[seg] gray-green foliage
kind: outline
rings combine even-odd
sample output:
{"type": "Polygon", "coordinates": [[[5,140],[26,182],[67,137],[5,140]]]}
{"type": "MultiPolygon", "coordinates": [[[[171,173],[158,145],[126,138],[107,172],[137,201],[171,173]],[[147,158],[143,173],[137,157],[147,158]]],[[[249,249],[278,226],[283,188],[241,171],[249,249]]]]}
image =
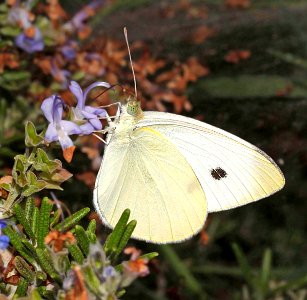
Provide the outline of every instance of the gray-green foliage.
{"type": "MultiPolygon", "coordinates": [[[[10,295],[15,299],[22,297],[26,299],[65,299],[66,295],[73,295],[78,289],[96,299],[108,299],[124,293],[124,288],[136,278],[136,274],[130,274],[122,265],[117,262],[117,258],[126,245],[136,224],[135,220],[129,222],[130,210],[125,210],[122,215],[115,230],[110,234],[105,245],[100,244],[96,236],[96,222],[92,219],[86,229],[77,223],[89,213],[90,208],[83,208],[60,222],[59,218],[54,219],[59,209],[51,200],[45,197],[38,208],[31,197],[22,205],[17,204],[13,207],[16,218],[16,225],[10,225],[3,229],[3,233],[9,236],[11,245],[15,251],[13,263],[13,269],[18,272],[18,287],[12,296],[12,285],[0,281],[1,290],[5,294],[10,295]],[[117,264],[116,270],[111,264],[117,264]]],[[[147,260],[151,259],[158,254],[150,253],[142,257],[147,260]]]]}

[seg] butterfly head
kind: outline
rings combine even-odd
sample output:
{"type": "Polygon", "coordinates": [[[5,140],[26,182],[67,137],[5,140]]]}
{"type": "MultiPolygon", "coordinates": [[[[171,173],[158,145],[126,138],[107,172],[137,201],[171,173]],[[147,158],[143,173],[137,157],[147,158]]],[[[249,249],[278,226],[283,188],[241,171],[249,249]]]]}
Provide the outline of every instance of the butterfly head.
{"type": "Polygon", "coordinates": [[[140,101],[134,98],[135,99],[128,100],[127,107],[127,113],[132,116],[135,117],[141,116],[143,112],[141,108],[140,101]]]}

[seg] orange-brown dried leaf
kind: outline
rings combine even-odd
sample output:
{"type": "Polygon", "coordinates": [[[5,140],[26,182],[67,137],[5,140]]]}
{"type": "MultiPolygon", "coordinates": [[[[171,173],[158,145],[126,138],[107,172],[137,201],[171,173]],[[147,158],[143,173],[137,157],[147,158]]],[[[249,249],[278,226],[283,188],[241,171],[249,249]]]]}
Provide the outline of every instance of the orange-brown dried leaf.
{"type": "Polygon", "coordinates": [[[276,96],[278,97],[282,97],[289,96],[293,90],[294,88],[292,84],[289,84],[287,85],[282,89],[277,90],[276,92],[276,96]]]}
{"type": "Polygon", "coordinates": [[[6,0],[6,4],[9,6],[13,6],[17,4],[17,0],[6,0]]]}
{"type": "Polygon", "coordinates": [[[14,69],[18,67],[19,67],[19,62],[17,57],[15,54],[2,52],[1,54],[0,52],[0,73],[4,73],[3,72],[5,68],[5,67],[9,67],[10,69],[14,69]]]}
{"type": "Polygon", "coordinates": [[[136,274],[141,277],[145,276],[149,274],[149,269],[147,264],[148,262],[148,260],[141,258],[137,258],[139,259],[129,261],[124,264],[125,269],[132,273],[136,274]]]}
{"type": "Polygon", "coordinates": [[[13,285],[18,285],[20,277],[20,275],[12,275],[12,276],[5,278],[4,281],[5,283],[13,285]]]}
{"type": "Polygon", "coordinates": [[[98,54],[94,56],[87,52],[80,52],[82,53],[77,53],[76,61],[79,69],[80,70],[89,75],[97,76],[101,76],[104,73],[105,67],[103,63],[103,57],[99,55],[98,54]]]}
{"type": "Polygon", "coordinates": [[[47,75],[51,73],[52,65],[51,61],[51,57],[39,57],[34,60],[34,64],[36,64],[43,72],[43,73],[47,75]]]}
{"type": "Polygon", "coordinates": [[[238,64],[240,61],[249,59],[251,55],[251,54],[250,50],[231,50],[224,56],[224,60],[229,63],[236,64],[238,64]]]}
{"type": "Polygon", "coordinates": [[[140,256],[141,252],[141,250],[140,250],[135,247],[131,247],[133,246],[129,247],[126,247],[123,252],[125,253],[123,254],[130,255],[131,255],[131,259],[130,257],[131,260],[135,260],[140,256]]]}
{"type": "Polygon", "coordinates": [[[54,251],[54,252],[58,252],[62,250],[64,246],[65,243],[69,243],[70,244],[75,243],[75,239],[72,233],[70,232],[62,233],[59,231],[54,230],[50,232],[49,232],[44,241],[46,245],[47,244],[51,244],[54,251]]]}
{"type": "Polygon", "coordinates": [[[100,217],[97,212],[91,211],[88,217],[89,221],[90,220],[94,219],[95,220],[97,224],[102,224],[102,222],[100,217]]]}
{"type": "Polygon", "coordinates": [[[84,146],[81,148],[81,152],[87,155],[88,159],[92,160],[98,157],[100,157],[100,153],[98,149],[93,147],[90,147],[84,146]]]}
{"type": "Polygon", "coordinates": [[[48,0],[48,3],[45,8],[45,11],[50,19],[53,23],[55,26],[57,22],[57,21],[61,19],[65,19],[67,18],[67,14],[61,6],[58,0],[48,0]]]}
{"type": "Polygon", "coordinates": [[[245,9],[250,7],[251,3],[251,1],[249,0],[225,0],[225,5],[230,8],[236,8],[245,9]]]}
{"type": "Polygon", "coordinates": [[[78,32],[78,36],[80,40],[83,40],[87,38],[91,34],[92,30],[90,26],[86,25],[84,25],[78,32]]]}
{"type": "Polygon", "coordinates": [[[81,181],[85,183],[88,187],[93,188],[95,185],[96,176],[94,172],[90,171],[87,171],[76,175],[76,178],[81,181]]]}
{"type": "Polygon", "coordinates": [[[199,240],[201,244],[206,246],[207,244],[208,246],[209,240],[209,236],[205,229],[203,228],[200,233],[200,238],[199,240]]]}
{"type": "Polygon", "coordinates": [[[191,35],[189,39],[192,43],[196,44],[200,44],[207,40],[209,38],[213,36],[214,35],[214,31],[213,29],[208,27],[209,26],[201,26],[197,28],[196,29],[195,31],[191,33],[191,35]]]}
{"type": "Polygon", "coordinates": [[[204,19],[208,17],[208,13],[207,9],[203,7],[191,6],[187,11],[187,18],[189,19],[200,18],[204,19]]]}
{"type": "Polygon", "coordinates": [[[7,184],[11,184],[13,181],[13,177],[11,176],[4,176],[0,178],[0,184],[5,184],[3,183],[7,184]]]}
{"type": "Polygon", "coordinates": [[[74,281],[73,288],[67,292],[65,296],[65,300],[87,300],[89,299],[87,293],[87,292],[82,274],[79,266],[77,266],[73,268],[75,279],[74,277],[74,281]]]}
{"type": "Polygon", "coordinates": [[[193,76],[189,78],[189,81],[196,81],[199,77],[206,76],[210,73],[209,69],[201,64],[200,63],[197,58],[198,57],[189,57],[186,63],[190,71],[190,74],[193,74],[193,76]]]}

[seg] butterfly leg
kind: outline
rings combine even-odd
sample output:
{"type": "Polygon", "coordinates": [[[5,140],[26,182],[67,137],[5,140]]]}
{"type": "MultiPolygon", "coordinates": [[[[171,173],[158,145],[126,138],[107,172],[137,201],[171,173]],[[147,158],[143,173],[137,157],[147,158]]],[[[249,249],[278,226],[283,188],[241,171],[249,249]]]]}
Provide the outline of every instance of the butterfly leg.
{"type": "Polygon", "coordinates": [[[94,133],[92,134],[96,137],[101,141],[107,145],[108,145],[109,142],[114,131],[115,130],[117,121],[120,115],[120,105],[117,110],[117,112],[115,116],[109,116],[109,115],[106,111],[106,116],[103,118],[107,120],[108,126],[103,130],[97,131],[97,133],[103,134],[107,134],[107,139],[105,140],[98,135],[94,133]],[[114,121],[112,121],[112,118],[114,118],[114,121]]]}

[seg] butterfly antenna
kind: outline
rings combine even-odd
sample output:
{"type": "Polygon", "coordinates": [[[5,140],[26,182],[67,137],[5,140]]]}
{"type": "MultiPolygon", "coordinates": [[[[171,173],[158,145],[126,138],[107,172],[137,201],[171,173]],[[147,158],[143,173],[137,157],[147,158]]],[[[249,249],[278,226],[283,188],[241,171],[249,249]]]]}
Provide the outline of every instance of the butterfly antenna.
{"type": "Polygon", "coordinates": [[[135,94],[136,99],[137,97],[137,90],[136,79],[134,70],[132,61],[130,49],[128,40],[128,36],[126,27],[124,27],[124,33],[127,46],[128,50],[129,57],[132,71],[133,75],[134,82],[135,94]]]}

